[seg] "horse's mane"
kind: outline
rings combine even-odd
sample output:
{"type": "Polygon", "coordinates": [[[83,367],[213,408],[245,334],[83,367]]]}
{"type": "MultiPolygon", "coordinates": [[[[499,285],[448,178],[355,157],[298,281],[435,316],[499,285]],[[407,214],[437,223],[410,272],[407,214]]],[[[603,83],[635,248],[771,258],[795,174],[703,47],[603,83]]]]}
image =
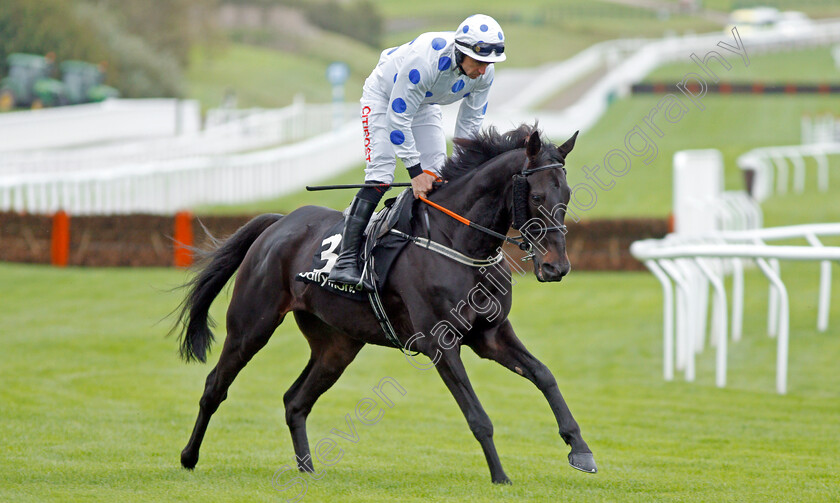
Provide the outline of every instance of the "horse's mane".
{"type": "Polygon", "coordinates": [[[459,178],[468,173],[474,172],[477,168],[496,156],[518,148],[524,148],[527,137],[537,128],[537,124],[531,125],[523,123],[517,128],[504,133],[499,133],[496,128],[492,126],[482,131],[474,138],[470,140],[455,140],[453,155],[447,159],[442,169],[441,176],[444,180],[451,181],[459,178]]]}

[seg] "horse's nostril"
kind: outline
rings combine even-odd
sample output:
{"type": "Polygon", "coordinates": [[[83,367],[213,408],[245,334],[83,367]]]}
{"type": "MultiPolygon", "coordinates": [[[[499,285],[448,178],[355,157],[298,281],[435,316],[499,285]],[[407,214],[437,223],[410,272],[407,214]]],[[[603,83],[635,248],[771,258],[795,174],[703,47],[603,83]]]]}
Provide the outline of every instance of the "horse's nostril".
{"type": "Polygon", "coordinates": [[[561,278],[568,274],[570,270],[570,265],[568,264],[559,265],[547,263],[543,263],[541,267],[541,271],[545,278],[561,278]]]}

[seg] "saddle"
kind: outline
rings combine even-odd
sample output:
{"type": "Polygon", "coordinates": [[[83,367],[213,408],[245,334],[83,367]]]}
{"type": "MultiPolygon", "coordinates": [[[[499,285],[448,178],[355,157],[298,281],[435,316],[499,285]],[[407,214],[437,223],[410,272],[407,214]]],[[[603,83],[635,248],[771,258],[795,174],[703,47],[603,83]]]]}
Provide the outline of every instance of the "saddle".
{"type": "Polygon", "coordinates": [[[409,235],[414,201],[412,191],[409,187],[396,197],[385,201],[385,207],[373,215],[365,230],[364,241],[360,247],[360,259],[363,265],[363,282],[365,288],[333,282],[327,278],[337,259],[344,228],[344,219],[329,229],[322,238],[321,245],[313,257],[311,269],[298,274],[295,279],[303,282],[316,284],[327,291],[359,301],[368,301],[367,292],[375,289],[381,291],[386,281],[389,270],[400,253],[410,241],[401,235],[389,232],[393,229],[409,235]]]}

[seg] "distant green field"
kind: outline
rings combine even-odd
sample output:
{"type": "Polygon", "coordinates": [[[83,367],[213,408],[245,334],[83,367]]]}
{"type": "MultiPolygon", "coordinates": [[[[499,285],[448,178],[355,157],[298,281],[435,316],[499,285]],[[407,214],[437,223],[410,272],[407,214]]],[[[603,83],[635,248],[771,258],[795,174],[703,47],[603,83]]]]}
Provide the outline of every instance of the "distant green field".
{"type": "MultiPolygon", "coordinates": [[[[815,83],[829,82],[834,83],[840,82],[840,70],[835,64],[831,54],[831,49],[827,47],[817,48],[778,53],[749,55],[749,66],[745,66],[739,56],[719,49],[731,66],[728,71],[716,60],[710,60],[709,68],[718,75],[721,81],[736,82],[763,82],[794,83],[798,82],[815,83]]],[[[690,62],[667,65],[655,70],[643,80],[648,81],[680,82],[688,73],[699,73],[704,79],[708,77],[697,65],[690,62]]],[[[698,57],[704,57],[706,53],[697,53],[698,57]]]]}
{"type": "MultiPolygon", "coordinates": [[[[498,15],[506,34],[508,60],[503,64],[508,67],[529,67],[567,58],[597,42],[620,37],[650,36],[659,37],[666,33],[701,32],[718,30],[720,26],[699,18],[683,16],[662,20],[647,10],[599,2],[593,3],[583,0],[558,2],[547,0],[516,6],[501,1],[456,3],[434,0],[430,3],[385,0],[375,2],[384,19],[385,34],[380,48],[373,48],[335,33],[322,32],[317,39],[303,38],[297,35],[255,30],[248,31],[248,38],[268,46],[279,41],[286,49],[281,51],[233,42],[226,49],[194,48],[186,77],[189,97],[199,99],[205,109],[219,106],[227,90],[234,90],[239,98],[239,107],[276,107],[289,104],[296,93],[303,93],[309,102],[325,102],[331,99],[330,88],[325,77],[326,66],[333,61],[343,61],[351,66],[351,76],[346,85],[347,100],[358,100],[364,80],[376,64],[381,49],[402,44],[427,31],[452,31],[469,15],[478,12],[498,15]]],[[[231,40],[243,39],[243,33],[229,32],[231,40]]]]}
{"type": "MultiPolygon", "coordinates": [[[[786,11],[791,10],[804,12],[810,16],[816,18],[825,17],[823,18],[840,16],[840,6],[833,0],[702,0],[701,4],[704,8],[724,12],[730,12],[736,9],[745,8],[751,8],[761,6],[768,6],[775,7],[782,11],[786,11]]],[[[665,0],[672,2],[678,2],[682,0],[665,0]]]]}
{"type": "MultiPolygon", "coordinates": [[[[200,101],[204,108],[215,108],[220,106],[225,95],[229,90],[236,93],[239,108],[260,107],[281,107],[291,104],[295,94],[302,94],[307,102],[324,103],[332,101],[331,87],[326,78],[326,68],[332,60],[312,55],[302,55],[241,44],[230,44],[224,48],[210,53],[199,47],[192,52],[192,62],[187,75],[189,96],[200,101]]],[[[362,85],[369,72],[375,65],[377,60],[372,51],[362,52],[360,56],[365,68],[369,67],[363,75],[360,65],[352,68],[350,78],[345,86],[346,100],[357,101],[361,95],[362,85]]]]}
{"type": "MultiPolygon", "coordinates": [[[[528,348],[552,370],[600,466],[598,475],[585,475],[570,468],[554,420],[541,394],[527,381],[464,350],[465,363],[477,393],[494,424],[497,447],[513,486],[491,486],[483,455],[455,403],[436,374],[413,369],[394,349],[366,348],[333,389],[322,397],[309,418],[308,429],[312,444],[345,426],[345,417],[383,376],[395,378],[407,391],[375,426],[358,425],[359,443],[338,442],[344,458],[318,481],[310,481],[304,502],[437,501],[576,501],[635,502],[666,501],[836,501],[840,496],[836,478],[840,465],[834,440],[840,436],[839,303],[834,302],[829,333],[815,332],[817,266],[784,264],[783,272],[792,296],[789,395],[774,394],[775,340],[766,337],[766,281],[752,270],[746,279],[747,303],[744,340],[729,347],[729,387],[713,387],[714,352],[708,348],[699,358],[697,383],[665,382],[661,376],[661,288],[649,273],[573,273],[560,284],[539,284],[531,278],[518,280],[511,320],[528,348]]],[[[265,348],[240,375],[210,425],[196,471],[182,470],[178,457],[191,431],[208,366],[182,364],[176,357],[176,340],[164,337],[169,323],[160,319],[177,305],[180,295],[167,290],[185,279],[184,272],[168,269],[86,269],[0,264],[0,283],[6,286],[0,312],[4,327],[0,339],[0,450],[0,501],[282,501],[293,495],[277,493],[270,483],[275,471],[294,461],[281,398],[307,361],[307,347],[290,317],[265,348]]],[[[224,320],[224,297],[212,309],[215,319],[224,320]]]]}
{"type": "MultiPolygon", "coordinates": [[[[663,138],[657,138],[644,123],[644,119],[662,96],[636,96],[615,103],[593,129],[579,138],[577,147],[570,158],[569,173],[572,184],[587,181],[576,167],[601,163],[606,153],[615,148],[624,148],[624,136],[637,125],[656,143],[659,151],[654,161],[647,165],[635,157],[630,173],[615,179],[615,187],[608,191],[599,191],[597,205],[585,214],[587,218],[627,216],[665,216],[671,209],[673,155],[677,150],[711,148],[720,149],[724,155],[726,188],[731,190],[744,188],[742,174],[734,162],[738,155],[758,146],[799,144],[800,138],[800,117],[805,114],[840,112],[840,99],[820,97],[746,96],[706,96],[702,101],[705,109],[701,110],[688,103],[689,110],[677,124],[662,123],[663,138]]],[[[822,195],[801,206],[787,208],[788,222],[812,221],[815,212],[825,216],[840,217],[840,200],[834,196],[822,195]]],[[[834,157],[831,177],[835,184],[840,182],[840,159],[834,157]]],[[[815,184],[812,170],[808,187],[815,184]]]]}
{"type": "Polygon", "coordinates": [[[647,37],[661,37],[667,33],[704,32],[719,30],[719,25],[697,17],[682,16],[660,19],[650,10],[602,2],[591,2],[587,0],[556,1],[542,0],[512,7],[511,3],[470,1],[456,3],[434,0],[430,5],[426,2],[412,3],[388,0],[377,3],[392,29],[386,33],[386,46],[398,45],[425,31],[451,31],[466,17],[475,13],[485,13],[496,17],[505,31],[507,60],[503,64],[508,67],[529,67],[567,58],[597,42],[618,38],[647,37]]]}

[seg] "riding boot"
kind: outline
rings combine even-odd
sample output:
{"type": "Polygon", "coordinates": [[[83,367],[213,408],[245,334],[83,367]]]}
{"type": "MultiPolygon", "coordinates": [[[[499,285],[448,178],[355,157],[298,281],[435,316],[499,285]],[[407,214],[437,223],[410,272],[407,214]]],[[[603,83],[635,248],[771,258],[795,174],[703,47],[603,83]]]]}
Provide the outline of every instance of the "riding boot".
{"type": "Polygon", "coordinates": [[[345,220],[345,226],[342,239],[341,251],[336,262],[329,275],[329,279],[336,282],[356,286],[360,285],[362,281],[359,263],[359,251],[364,231],[377,204],[355,196],[345,220]]]}

